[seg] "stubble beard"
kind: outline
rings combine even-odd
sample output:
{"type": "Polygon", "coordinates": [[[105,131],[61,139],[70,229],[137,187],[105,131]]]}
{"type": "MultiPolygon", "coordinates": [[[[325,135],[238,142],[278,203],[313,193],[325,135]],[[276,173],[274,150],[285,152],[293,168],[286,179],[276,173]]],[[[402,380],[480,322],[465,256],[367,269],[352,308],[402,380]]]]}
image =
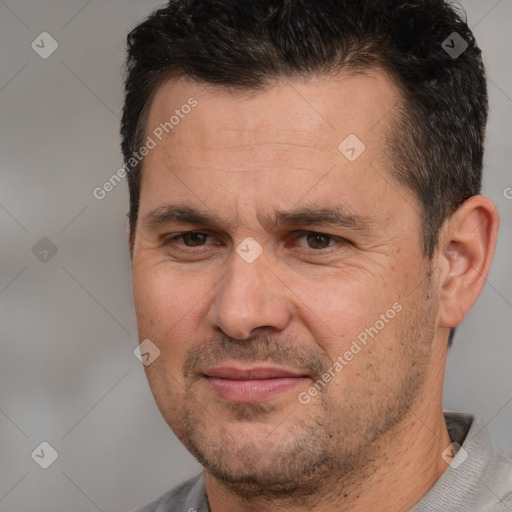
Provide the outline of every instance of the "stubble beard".
{"type": "MultiPolygon", "coordinates": [[[[181,419],[178,423],[169,422],[179,439],[213,477],[233,493],[245,499],[268,497],[291,505],[298,500],[304,506],[320,492],[338,494],[363,482],[380,462],[379,455],[385,447],[380,444],[385,434],[388,441],[394,430],[411,412],[413,405],[422,392],[427,375],[434,330],[435,313],[430,292],[430,275],[427,275],[427,282],[414,301],[409,302],[402,315],[410,313],[396,328],[394,338],[401,341],[394,344],[392,359],[385,365],[381,364],[382,352],[366,347],[361,356],[365,358],[365,373],[345,384],[343,401],[335,399],[329,385],[310,404],[297,406],[291,413],[284,413],[267,404],[227,404],[224,409],[234,418],[229,425],[223,426],[206,413],[193,385],[187,385],[181,419]],[[252,438],[235,434],[241,424],[252,422],[261,425],[262,434],[252,438]],[[398,379],[390,379],[386,366],[402,373],[398,379]],[[230,424],[236,424],[237,428],[230,431],[230,424]]],[[[263,338],[256,348],[241,349],[256,356],[253,360],[265,360],[261,356],[266,349],[274,346],[271,338],[263,338]]],[[[383,334],[377,338],[370,343],[385,343],[383,334]]],[[[209,353],[228,344],[223,341],[209,353]]],[[[346,368],[336,379],[344,379],[346,368]]],[[[276,363],[279,357],[270,357],[276,363]]]]}

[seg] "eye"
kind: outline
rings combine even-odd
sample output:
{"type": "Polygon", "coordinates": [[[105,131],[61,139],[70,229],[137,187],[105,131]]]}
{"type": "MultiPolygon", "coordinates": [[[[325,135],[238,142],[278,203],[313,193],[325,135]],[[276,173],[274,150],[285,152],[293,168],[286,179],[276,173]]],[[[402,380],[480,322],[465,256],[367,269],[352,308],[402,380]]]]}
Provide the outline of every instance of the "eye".
{"type": "Polygon", "coordinates": [[[329,247],[332,240],[332,238],[326,235],[319,233],[315,233],[311,232],[301,238],[305,238],[307,243],[311,248],[316,249],[323,249],[329,247]]]}
{"type": "Polygon", "coordinates": [[[205,245],[209,236],[208,234],[202,232],[192,231],[193,232],[188,232],[173,236],[167,243],[175,242],[181,240],[186,247],[199,247],[205,245]]]}
{"type": "Polygon", "coordinates": [[[326,249],[335,245],[338,243],[342,243],[345,241],[343,239],[322,233],[310,231],[303,231],[298,233],[294,236],[297,241],[304,240],[305,244],[303,243],[297,243],[298,246],[307,248],[315,250],[319,250],[326,249]]]}

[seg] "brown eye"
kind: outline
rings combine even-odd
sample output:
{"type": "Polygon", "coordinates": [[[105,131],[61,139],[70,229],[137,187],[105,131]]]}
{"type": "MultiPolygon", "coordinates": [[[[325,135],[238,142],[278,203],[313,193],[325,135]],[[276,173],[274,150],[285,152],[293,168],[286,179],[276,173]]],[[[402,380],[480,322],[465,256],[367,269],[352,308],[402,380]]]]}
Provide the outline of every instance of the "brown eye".
{"type": "Polygon", "coordinates": [[[191,247],[195,247],[203,245],[205,244],[208,237],[207,234],[199,232],[189,232],[191,233],[186,233],[179,236],[183,241],[186,246],[191,247]]]}
{"type": "Polygon", "coordinates": [[[318,233],[311,232],[306,235],[306,239],[308,244],[310,248],[317,249],[323,249],[328,248],[332,239],[330,236],[318,233]]]}

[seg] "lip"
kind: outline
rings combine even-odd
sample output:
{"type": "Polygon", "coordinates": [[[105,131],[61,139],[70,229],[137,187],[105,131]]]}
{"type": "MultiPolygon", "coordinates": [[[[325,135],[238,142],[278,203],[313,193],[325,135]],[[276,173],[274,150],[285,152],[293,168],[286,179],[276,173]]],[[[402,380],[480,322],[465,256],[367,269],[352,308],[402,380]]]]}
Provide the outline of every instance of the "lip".
{"type": "Polygon", "coordinates": [[[309,377],[302,373],[288,369],[275,367],[260,367],[243,368],[231,366],[223,366],[207,369],[203,374],[212,390],[223,398],[232,401],[250,403],[267,401],[294,388],[308,379],[309,377]]]}

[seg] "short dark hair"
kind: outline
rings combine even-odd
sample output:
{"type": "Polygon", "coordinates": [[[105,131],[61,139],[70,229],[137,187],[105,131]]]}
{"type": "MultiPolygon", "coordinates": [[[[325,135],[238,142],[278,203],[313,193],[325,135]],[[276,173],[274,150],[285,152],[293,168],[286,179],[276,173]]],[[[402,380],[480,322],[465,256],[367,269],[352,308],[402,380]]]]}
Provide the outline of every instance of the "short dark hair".
{"type": "Polygon", "coordinates": [[[130,247],[132,251],[138,212],[142,162],[130,166],[130,158],[143,145],[148,111],[155,92],[164,79],[185,76],[198,82],[241,92],[263,90],[287,78],[329,77],[343,71],[354,74],[377,68],[386,72],[397,84],[402,97],[393,114],[387,149],[391,176],[414,192],[421,206],[423,253],[430,259],[434,253],[441,225],[467,198],[480,193],[485,129],[488,107],[486,79],[480,51],[462,13],[445,0],[235,0],[172,0],[129,33],[125,100],[121,125],[122,147],[130,190],[130,247]]]}

